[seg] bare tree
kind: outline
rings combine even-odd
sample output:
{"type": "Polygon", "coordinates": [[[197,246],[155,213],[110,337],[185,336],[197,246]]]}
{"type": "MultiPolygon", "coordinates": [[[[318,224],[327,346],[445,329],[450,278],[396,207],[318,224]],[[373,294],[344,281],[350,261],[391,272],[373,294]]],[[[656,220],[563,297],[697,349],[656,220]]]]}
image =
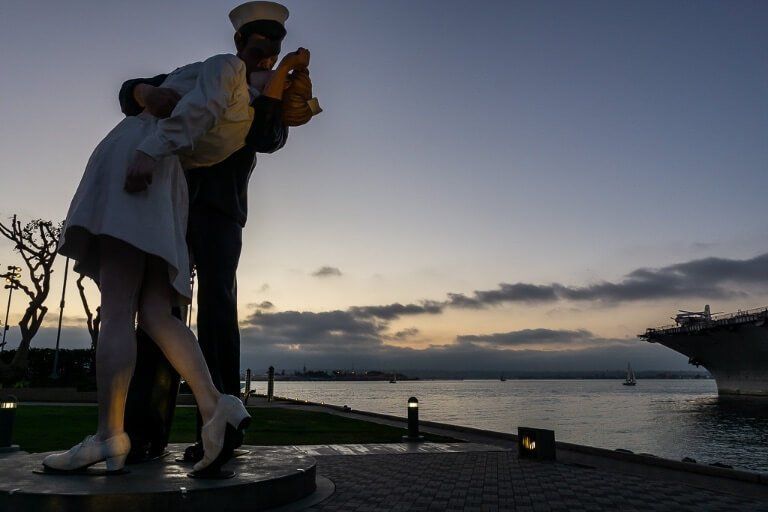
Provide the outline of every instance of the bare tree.
{"type": "Polygon", "coordinates": [[[0,222],[0,234],[14,243],[14,250],[20,254],[27,271],[29,284],[25,284],[18,276],[12,273],[0,274],[0,278],[6,278],[29,298],[29,303],[19,323],[21,334],[21,341],[10,365],[0,364],[0,375],[3,379],[19,377],[27,368],[29,349],[33,338],[37,333],[48,310],[44,304],[50,291],[50,279],[53,272],[52,268],[63,223],[55,224],[51,221],[35,219],[22,226],[15,215],[8,226],[0,222]]]}
{"type": "Polygon", "coordinates": [[[78,289],[86,317],[87,326],[91,339],[91,350],[95,351],[97,343],[100,325],[100,306],[95,309],[95,313],[90,309],[83,284],[85,278],[85,274],[81,274],[76,283],[78,289]]]}

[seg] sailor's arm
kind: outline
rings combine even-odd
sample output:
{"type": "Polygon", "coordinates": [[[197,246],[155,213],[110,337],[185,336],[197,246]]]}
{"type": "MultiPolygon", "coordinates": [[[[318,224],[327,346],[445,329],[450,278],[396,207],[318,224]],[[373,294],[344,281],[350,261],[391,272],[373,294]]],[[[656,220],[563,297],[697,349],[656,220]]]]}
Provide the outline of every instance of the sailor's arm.
{"type": "Polygon", "coordinates": [[[251,105],[254,110],[254,118],[246,138],[246,144],[261,153],[272,153],[282,148],[286,143],[288,136],[288,127],[283,123],[282,116],[282,101],[267,96],[261,95],[254,100],[251,105]]]}
{"type": "Polygon", "coordinates": [[[159,88],[167,76],[166,74],[162,74],[149,78],[138,78],[129,80],[123,83],[118,95],[121,111],[127,116],[135,116],[142,112],[147,104],[147,100],[151,100],[152,93],[150,88],[157,88],[162,91],[171,90],[159,88]]]}
{"type": "Polygon", "coordinates": [[[184,150],[193,150],[196,142],[216,124],[230,105],[235,89],[245,81],[245,64],[238,58],[231,55],[220,55],[206,60],[202,65],[194,88],[182,97],[169,117],[158,122],[155,131],[144,139],[139,145],[137,149],[155,159],[159,159],[184,150]]]}

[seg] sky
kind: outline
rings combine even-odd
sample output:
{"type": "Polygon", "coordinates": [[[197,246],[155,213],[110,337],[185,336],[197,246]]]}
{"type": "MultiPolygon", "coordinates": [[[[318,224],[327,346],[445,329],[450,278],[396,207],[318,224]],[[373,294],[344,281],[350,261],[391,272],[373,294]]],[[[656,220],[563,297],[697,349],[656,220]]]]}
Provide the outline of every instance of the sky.
{"type": "MultiPolygon", "coordinates": [[[[311,77],[324,112],[307,125],[292,130],[285,149],[260,157],[249,187],[249,215],[239,273],[243,366],[478,369],[618,369],[629,359],[637,369],[688,369],[686,357],[635,338],[647,327],[669,323],[677,309],[732,311],[768,305],[768,202],[764,201],[768,161],[768,6],[765,2],[485,1],[316,1],[285,1],[290,13],[283,50],[304,46],[312,50],[311,77]]],[[[164,72],[233,48],[227,12],[237,3],[229,0],[142,1],[126,2],[1,0],[0,21],[0,217],[63,219],[92,149],[121,118],[116,95],[122,80],[164,72]]],[[[88,343],[76,288],[68,283],[63,346],[78,347],[88,343]]],[[[32,346],[50,346],[54,338],[64,261],[57,262],[46,325],[32,346]]],[[[19,264],[9,244],[0,240],[0,265],[19,264]]],[[[14,296],[9,324],[18,320],[25,304],[14,296]]],[[[18,342],[18,328],[9,331],[10,346],[18,342]]]]}

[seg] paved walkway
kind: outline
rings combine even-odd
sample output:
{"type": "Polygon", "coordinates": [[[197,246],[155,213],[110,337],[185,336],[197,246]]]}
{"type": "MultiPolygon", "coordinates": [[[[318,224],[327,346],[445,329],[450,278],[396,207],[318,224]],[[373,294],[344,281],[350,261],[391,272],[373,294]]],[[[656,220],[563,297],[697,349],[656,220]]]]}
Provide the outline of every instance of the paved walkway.
{"type": "MultiPolygon", "coordinates": [[[[318,474],[331,480],[335,485],[335,492],[326,500],[306,510],[317,512],[380,512],[435,511],[458,512],[524,511],[529,512],[564,511],[672,511],[768,511],[768,486],[753,484],[749,494],[727,489],[725,480],[713,480],[709,487],[689,485],[679,480],[636,475],[604,468],[596,468],[565,462],[538,462],[517,459],[516,452],[485,444],[467,443],[432,443],[402,444],[277,446],[271,447],[246,447],[251,451],[274,461],[288,460],[297,455],[310,455],[316,458],[318,474]]],[[[23,451],[0,456],[6,464],[25,455],[23,451]]],[[[184,445],[169,445],[171,452],[180,453],[184,445]]]]}
{"type": "Polygon", "coordinates": [[[457,512],[516,511],[542,512],[547,511],[768,511],[768,501],[688,486],[675,481],[667,482],[562,463],[519,461],[511,451],[473,451],[460,453],[411,453],[350,456],[341,455],[317,456],[319,474],[331,479],[336,486],[336,492],[324,502],[309,509],[315,511],[364,512],[439,511],[457,512]]]}

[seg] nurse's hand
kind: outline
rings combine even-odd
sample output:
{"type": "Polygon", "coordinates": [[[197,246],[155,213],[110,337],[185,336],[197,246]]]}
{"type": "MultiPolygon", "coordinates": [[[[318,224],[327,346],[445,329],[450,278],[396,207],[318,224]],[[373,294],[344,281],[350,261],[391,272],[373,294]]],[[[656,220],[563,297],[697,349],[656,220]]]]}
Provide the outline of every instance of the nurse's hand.
{"type": "Polygon", "coordinates": [[[304,69],[308,67],[310,62],[310,52],[307,48],[299,47],[297,51],[286,54],[283,58],[279,66],[279,67],[283,67],[289,70],[300,69],[304,69]]]}
{"type": "Polygon", "coordinates": [[[124,189],[129,193],[135,193],[143,191],[152,183],[152,178],[157,168],[158,164],[157,160],[142,152],[137,150],[132,161],[128,166],[124,185],[124,189]]]}

